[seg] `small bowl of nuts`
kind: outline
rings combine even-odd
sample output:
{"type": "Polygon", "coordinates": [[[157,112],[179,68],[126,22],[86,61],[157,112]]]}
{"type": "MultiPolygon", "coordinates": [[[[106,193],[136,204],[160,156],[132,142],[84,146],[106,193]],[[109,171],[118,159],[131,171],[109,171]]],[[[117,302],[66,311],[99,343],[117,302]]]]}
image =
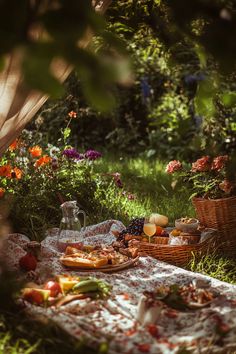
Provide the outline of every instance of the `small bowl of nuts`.
{"type": "Polygon", "coordinates": [[[200,224],[199,220],[198,220],[194,218],[186,217],[182,217],[182,218],[175,220],[175,227],[183,232],[188,233],[192,233],[196,232],[200,224]]]}

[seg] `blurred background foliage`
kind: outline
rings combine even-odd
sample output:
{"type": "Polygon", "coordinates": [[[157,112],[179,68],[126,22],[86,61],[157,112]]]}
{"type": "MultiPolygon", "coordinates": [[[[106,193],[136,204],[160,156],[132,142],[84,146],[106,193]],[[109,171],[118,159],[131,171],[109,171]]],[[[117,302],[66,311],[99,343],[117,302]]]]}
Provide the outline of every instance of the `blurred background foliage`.
{"type": "MultiPolygon", "coordinates": [[[[107,12],[108,25],[107,30],[126,45],[128,54],[131,58],[133,75],[131,85],[109,85],[109,92],[116,100],[115,108],[106,112],[92,108],[83,89],[83,82],[75,71],[65,83],[65,95],[58,100],[50,100],[44,106],[28,129],[39,129],[45,142],[50,139],[53,144],[58,140],[62,123],[66,124],[67,114],[72,110],[77,113],[77,118],[72,120],[71,125],[72,132],[70,144],[82,149],[90,147],[129,154],[140,154],[147,158],[158,156],[164,158],[179,158],[192,159],[204,153],[215,154],[232,152],[236,145],[236,105],[234,61],[234,47],[232,33],[235,23],[235,4],[230,1],[194,1],[190,3],[183,0],[170,2],[166,0],[125,1],[113,2],[107,12]],[[222,28],[226,41],[218,35],[222,28]],[[229,51],[228,44],[230,38],[232,45],[229,51]],[[224,44],[224,49],[218,50],[224,44]]],[[[91,46],[102,57],[109,52],[116,57],[120,55],[112,45],[96,35],[91,46]]]]}

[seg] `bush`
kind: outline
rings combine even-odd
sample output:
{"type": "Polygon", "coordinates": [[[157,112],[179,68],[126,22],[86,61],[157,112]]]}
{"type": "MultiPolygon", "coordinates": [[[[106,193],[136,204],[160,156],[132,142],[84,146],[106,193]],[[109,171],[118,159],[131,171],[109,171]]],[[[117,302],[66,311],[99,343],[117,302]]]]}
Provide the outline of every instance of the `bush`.
{"type": "Polygon", "coordinates": [[[2,203],[8,201],[10,205],[10,218],[14,231],[25,234],[35,240],[43,240],[46,230],[51,227],[58,227],[62,216],[60,208],[61,203],[67,200],[76,200],[80,208],[87,212],[87,223],[95,223],[105,219],[118,218],[124,221],[129,219],[129,203],[133,195],[124,191],[118,173],[96,172],[95,166],[101,154],[94,150],[89,150],[83,153],[65,144],[71,131],[68,126],[63,132],[60,146],[48,145],[43,147],[43,142],[40,146],[33,144],[32,134],[24,132],[21,138],[12,143],[0,162],[0,179],[1,183],[0,198],[2,203]]]}

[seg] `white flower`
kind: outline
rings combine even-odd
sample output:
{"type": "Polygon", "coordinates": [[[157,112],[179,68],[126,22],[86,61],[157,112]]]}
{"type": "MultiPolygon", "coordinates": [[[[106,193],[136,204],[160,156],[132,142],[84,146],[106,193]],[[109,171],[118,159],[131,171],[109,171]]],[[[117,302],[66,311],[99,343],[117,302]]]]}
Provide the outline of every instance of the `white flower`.
{"type": "Polygon", "coordinates": [[[58,156],[57,155],[60,153],[60,149],[58,147],[54,146],[53,145],[49,151],[49,153],[50,157],[54,158],[58,156]]]}

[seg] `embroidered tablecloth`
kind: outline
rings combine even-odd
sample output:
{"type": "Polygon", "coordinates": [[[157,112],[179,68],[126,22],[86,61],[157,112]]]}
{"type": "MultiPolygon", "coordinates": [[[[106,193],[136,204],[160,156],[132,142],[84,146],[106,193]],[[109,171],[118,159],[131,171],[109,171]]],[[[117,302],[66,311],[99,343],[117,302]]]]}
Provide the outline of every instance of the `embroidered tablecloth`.
{"type": "MultiPolygon", "coordinates": [[[[52,320],[75,338],[85,338],[88,343],[95,348],[102,343],[109,343],[109,353],[114,354],[119,353],[128,354],[151,353],[155,354],[162,353],[181,353],[181,350],[188,349],[190,353],[236,353],[236,286],[173,266],[149,257],[140,257],[138,266],[110,274],[104,274],[100,272],[89,272],[89,275],[105,280],[113,286],[112,294],[108,300],[83,300],[75,301],[59,308],[44,308],[28,304],[28,310],[52,320]],[[201,279],[210,280],[212,288],[222,295],[215,299],[209,307],[192,311],[182,312],[171,309],[163,305],[156,325],[142,326],[136,319],[138,301],[145,290],[151,291],[162,285],[169,285],[174,283],[182,285],[190,283],[194,279],[201,279]]],[[[57,229],[51,229],[42,243],[42,259],[38,264],[36,271],[41,282],[55,275],[68,273],[58,260],[61,253],[57,250],[56,239],[57,229]]],[[[84,244],[110,244],[114,239],[113,230],[121,230],[125,227],[121,222],[114,220],[109,220],[102,223],[88,227],[84,235],[84,244]]],[[[26,236],[18,234],[12,234],[7,237],[5,248],[5,252],[8,265],[11,269],[19,271],[18,264],[20,258],[25,254],[24,247],[29,240],[26,236]]],[[[70,271],[70,274],[80,274],[82,273],[70,271]]]]}

